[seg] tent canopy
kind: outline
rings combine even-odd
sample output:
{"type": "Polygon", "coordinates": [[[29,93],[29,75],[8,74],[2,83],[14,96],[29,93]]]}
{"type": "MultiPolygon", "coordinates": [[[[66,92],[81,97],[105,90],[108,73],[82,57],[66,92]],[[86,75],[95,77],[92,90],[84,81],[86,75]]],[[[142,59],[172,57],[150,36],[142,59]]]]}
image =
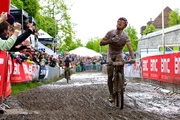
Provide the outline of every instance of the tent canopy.
{"type": "Polygon", "coordinates": [[[46,32],[41,29],[37,32],[39,33],[38,38],[54,38],[51,36],[46,32]]]}
{"type": "Polygon", "coordinates": [[[44,45],[40,42],[38,42],[38,49],[44,49],[45,50],[45,54],[46,52],[47,54],[55,56],[55,55],[54,51],[44,45]]]}
{"type": "Polygon", "coordinates": [[[85,47],[79,47],[69,52],[70,54],[74,54],[78,55],[82,57],[100,57],[101,55],[101,57],[103,56],[99,53],[93,50],[89,49],[85,47]]]}
{"type": "Polygon", "coordinates": [[[41,29],[37,32],[39,33],[38,38],[38,40],[42,42],[43,44],[47,44],[45,43],[49,44],[53,44],[53,40],[54,40],[52,36],[51,36],[46,32],[41,29]]]}

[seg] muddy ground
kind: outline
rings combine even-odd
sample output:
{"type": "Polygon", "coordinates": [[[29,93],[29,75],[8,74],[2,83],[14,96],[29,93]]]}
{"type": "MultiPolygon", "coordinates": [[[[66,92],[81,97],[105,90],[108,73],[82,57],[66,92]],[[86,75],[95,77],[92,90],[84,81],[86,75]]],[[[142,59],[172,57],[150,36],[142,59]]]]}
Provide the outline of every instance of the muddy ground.
{"type": "Polygon", "coordinates": [[[79,73],[71,76],[71,81],[67,84],[65,79],[62,79],[55,83],[50,84],[41,86],[37,88],[22,92],[16,96],[10,96],[7,101],[7,102],[11,109],[5,109],[8,111],[4,114],[0,114],[0,120],[180,120],[180,94],[170,94],[168,90],[158,89],[156,85],[153,85],[149,83],[141,82],[137,80],[128,80],[128,82],[125,93],[125,105],[123,110],[121,110],[113,105],[114,104],[109,103],[107,99],[108,95],[108,91],[106,83],[107,77],[104,73],[79,73]]]}

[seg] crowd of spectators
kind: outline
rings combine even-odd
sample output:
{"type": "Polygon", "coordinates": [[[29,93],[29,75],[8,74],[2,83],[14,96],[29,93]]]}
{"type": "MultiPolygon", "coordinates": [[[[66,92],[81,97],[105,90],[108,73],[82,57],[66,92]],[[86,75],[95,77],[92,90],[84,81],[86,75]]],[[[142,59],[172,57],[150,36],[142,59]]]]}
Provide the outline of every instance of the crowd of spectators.
{"type": "MultiPolygon", "coordinates": [[[[60,67],[64,66],[64,61],[67,55],[67,54],[57,54],[57,56],[51,55],[47,55],[49,54],[44,51],[38,50],[39,51],[35,51],[31,52],[31,54],[27,52],[26,54],[16,53],[14,54],[21,54],[19,55],[22,61],[27,60],[31,63],[34,64],[42,66],[47,66],[47,65],[51,67],[60,67]]],[[[81,72],[89,70],[96,70],[100,71],[102,70],[101,63],[104,62],[105,62],[106,57],[83,57],[73,54],[68,54],[69,56],[70,61],[71,59],[71,67],[75,67],[76,68],[76,72],[81,72]]]]}
{"type": "MultiPolygon", "coordinates": [[[[51,55],[50,55],[44,51],[39,50],[35,50],[30,52],[26,51],[25,53],[16,52],[10,55],[20,64],[24,61],[29,62],[27,63],[43,66],[47,66],[47,65],[51,67],[62,67],[64,65],[64,61],[66,57],[67,54],[58,54],[57,56],[51,55]]],[[[102,63],[105,62],[106,58],[104,57],[83,57],[73,54],[68,54],[71,61],[71,67],[75,67],[76,68],[76,72],[90,71],[94,70],[101,71],[102,69],[102,63]]]]}

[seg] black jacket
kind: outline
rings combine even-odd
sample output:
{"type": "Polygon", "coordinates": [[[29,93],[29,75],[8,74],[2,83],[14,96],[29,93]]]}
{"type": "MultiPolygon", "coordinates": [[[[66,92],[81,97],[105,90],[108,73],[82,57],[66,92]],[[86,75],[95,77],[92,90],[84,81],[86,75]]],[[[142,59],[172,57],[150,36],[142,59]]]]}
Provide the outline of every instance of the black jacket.
{"type": "MultiPolygon", "coordinates": [[[[29,29],[28,28],[25,32],[18,36],[16,41],[14,45],[13,46],[9,51],[13,52],[20,51],[27,48],[26,46],[21,46],[20,48],[16,48],[14,47],[20,44],[30,36],[33,32],[29,29]]],[[[5,36],[7,35],[1,34],[0,34],[0,38],[4,40],[5,40],[9,39],[5,36]]]]}
{"type": "Polygon", "coordinates": [[[9,51],[13,52],[20,51],[27,48],[26,46],[21,46],[20,48],[16,48],[14,47],[20,44],[30,36],[33,32],[29,29],[27,29],[27,31],[18,36],[16,41],[14,45],[13,46],[9,51]]]}

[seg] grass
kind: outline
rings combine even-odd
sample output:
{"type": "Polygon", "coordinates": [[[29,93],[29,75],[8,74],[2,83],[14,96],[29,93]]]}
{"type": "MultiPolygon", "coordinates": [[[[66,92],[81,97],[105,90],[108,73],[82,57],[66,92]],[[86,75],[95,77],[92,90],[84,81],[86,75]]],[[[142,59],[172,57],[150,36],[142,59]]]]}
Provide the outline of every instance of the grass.
{"type": "Polygon", "coordinates": [[[65,76],[62,76],[54,80],[43,81],[37,82],[39,81],[30,81],[22,83],[12,83],[11,86],[12,89],[11,96],[19,94],[19,93],[30,89],[35,88],[42,85],[52,83],[53,82],[57,82],[55,81],[59,80],[65,76]]]}

